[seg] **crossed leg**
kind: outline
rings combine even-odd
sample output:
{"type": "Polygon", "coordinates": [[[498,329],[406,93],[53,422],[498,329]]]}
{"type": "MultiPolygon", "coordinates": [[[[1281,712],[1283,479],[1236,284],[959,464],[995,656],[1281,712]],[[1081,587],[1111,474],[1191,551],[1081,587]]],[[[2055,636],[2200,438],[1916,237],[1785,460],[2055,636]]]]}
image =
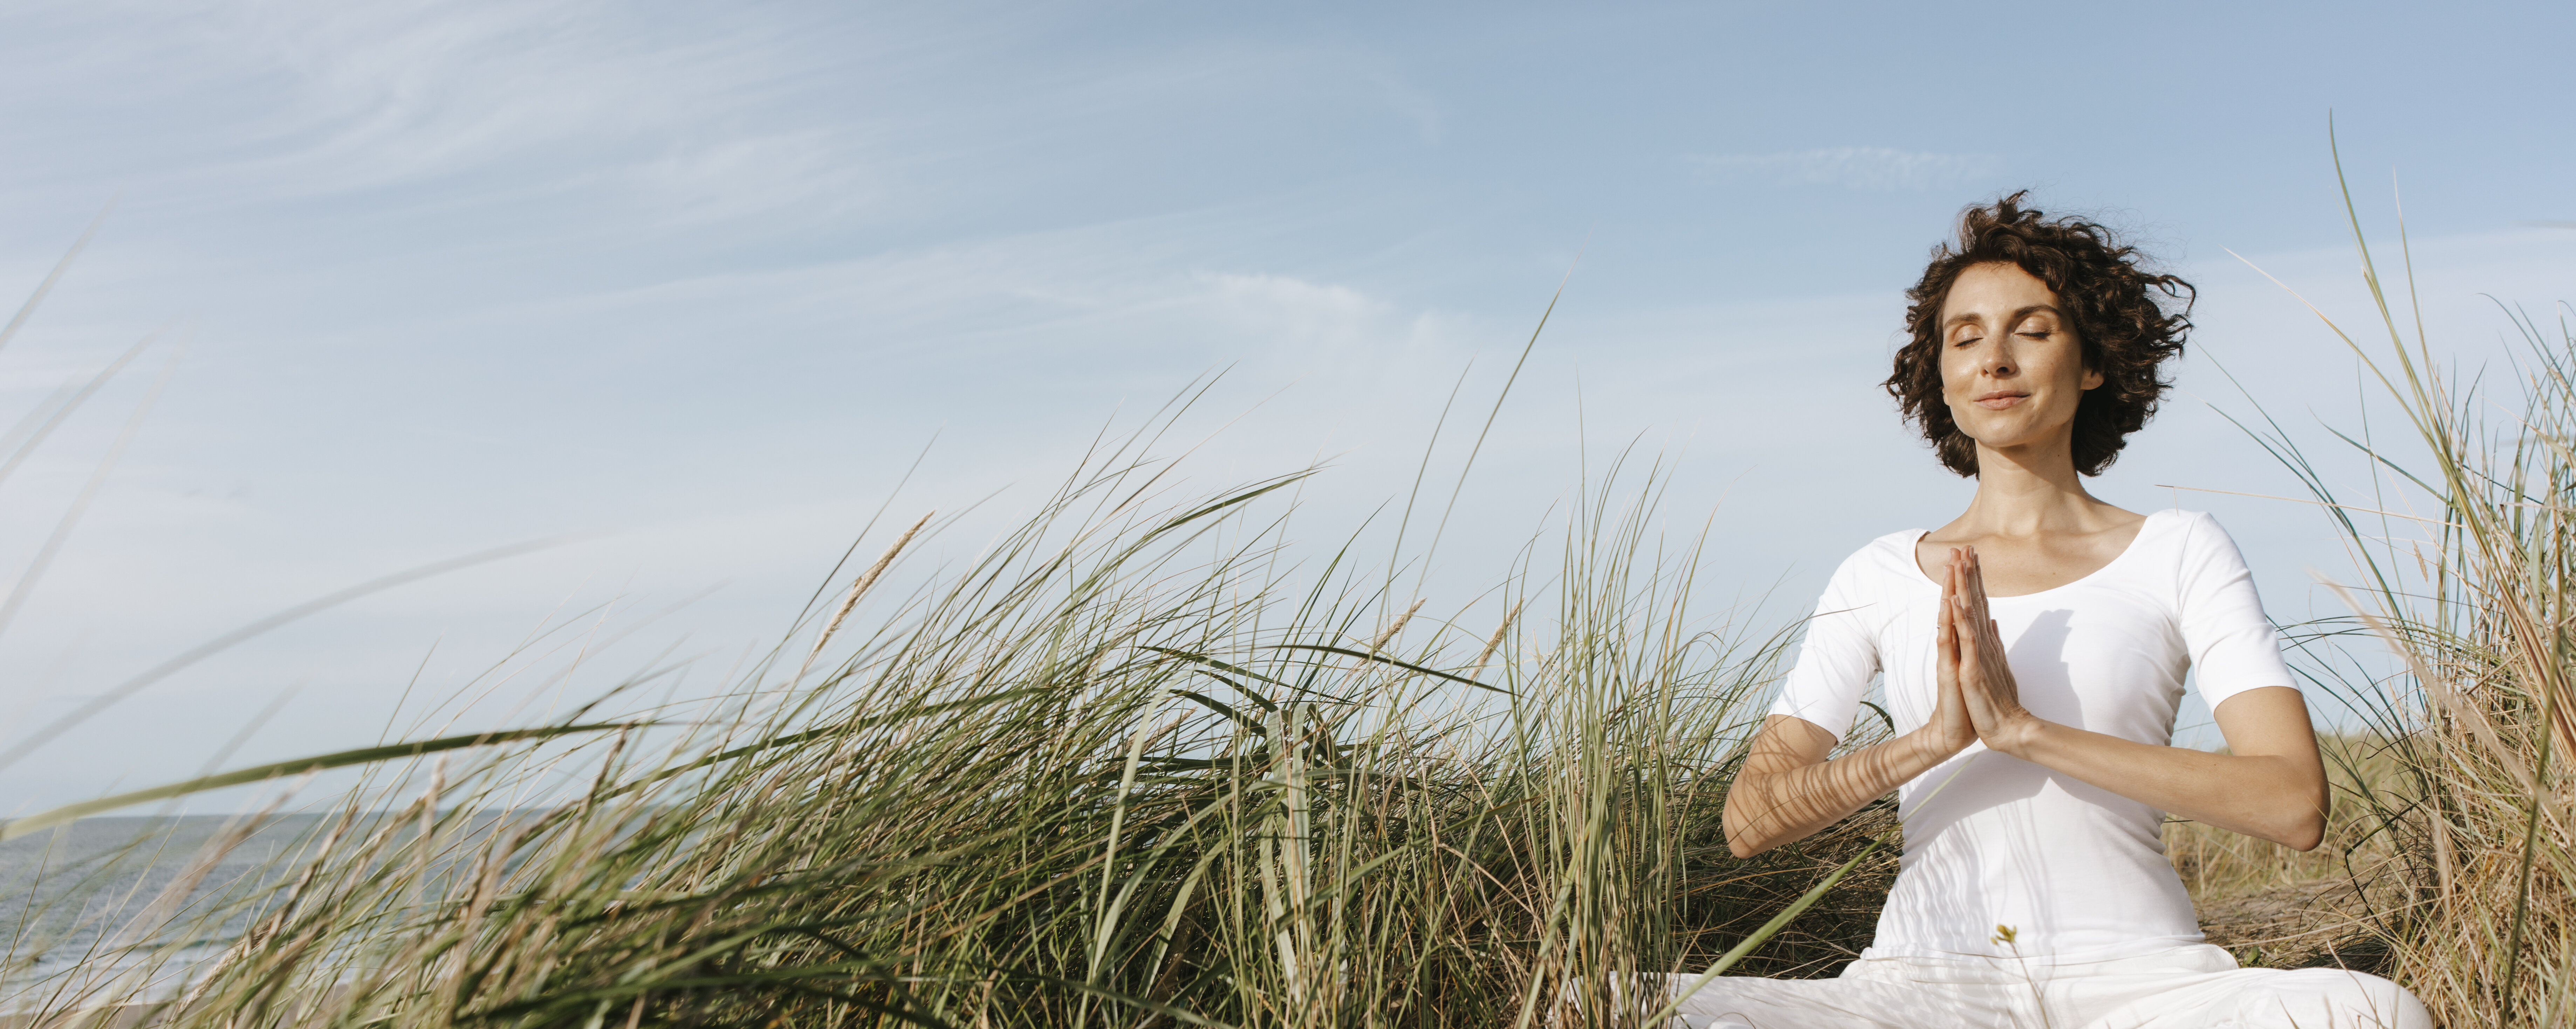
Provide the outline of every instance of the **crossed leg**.
{"type": "MultiPolygon", "coordinates": [[[[1681,1001],[1672,1029],[1894,1029],[2025,1026],[2043,1029],[2430,1029],[2432,1022],[2418,999],[2386,978],[2336,969],[2238,969],[2224,950],[2199,945],[2149,957],[2094,963],[2078,974],[2043,974],[2037,980],[2019,969],[1959,962],[1882,959],[1854,962],[1838,979],[1796,980],[1720,977],[1681,1001]]],[[[1693,976],[1648,977],[1652,992],[1669,998],[1695,980],[1693,976]]]]}

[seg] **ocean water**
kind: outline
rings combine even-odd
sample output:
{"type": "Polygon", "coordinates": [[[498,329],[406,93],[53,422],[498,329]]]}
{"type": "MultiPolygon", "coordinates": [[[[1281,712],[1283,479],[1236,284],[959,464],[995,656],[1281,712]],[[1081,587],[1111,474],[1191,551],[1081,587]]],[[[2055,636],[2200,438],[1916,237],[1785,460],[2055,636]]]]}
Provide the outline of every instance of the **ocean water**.
{"type": "Polygon", "coordinates": [[[255,897],[290,873],[297,856],[329,830],[330,820],[319,814],[273,816],[240,840],[232,838],[245,827],[238,816],[96,817],[0,844],[0,930],[9,938],[5,964],[0,966],[0,1010],[69,1006],[119,995],[167,996],[220,951],[258,915],[255,897]]]}

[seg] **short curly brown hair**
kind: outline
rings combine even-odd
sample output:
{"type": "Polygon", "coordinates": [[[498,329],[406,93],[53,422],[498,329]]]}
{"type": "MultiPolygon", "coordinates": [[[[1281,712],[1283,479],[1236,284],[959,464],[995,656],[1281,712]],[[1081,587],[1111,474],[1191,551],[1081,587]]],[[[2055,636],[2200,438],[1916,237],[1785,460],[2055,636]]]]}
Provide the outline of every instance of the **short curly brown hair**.
{"type": "Polygon", "coordinates": [[[1976,443],[1960,431],[1942,394],[1940,311],[1959,273],[1979,264],[2006,263],[2021,267],[2056,293],[2080,343],[2085,367],[2102,375],[2103,385],[2082,395],[2074,421],[2072,445],[2074,466],[2085,475],[2099,475],[2114,462],[2130,434],[2146,424],[2170,382],[2158,375],[2161,363],[2183,351],[2195,290],[2176,275],[2150,273],[2147,258],[2103,225],[2074,217],[2048,220],[2041,211],[2023,206],[2026,190],[1962,212],[1956,243],[1937,245],[1919,282],[1907,291],[1909,340],[1895,355],[1893,373],[1883,384],[1949,469],[1964,477],[1978,474],[1976,443]]]}

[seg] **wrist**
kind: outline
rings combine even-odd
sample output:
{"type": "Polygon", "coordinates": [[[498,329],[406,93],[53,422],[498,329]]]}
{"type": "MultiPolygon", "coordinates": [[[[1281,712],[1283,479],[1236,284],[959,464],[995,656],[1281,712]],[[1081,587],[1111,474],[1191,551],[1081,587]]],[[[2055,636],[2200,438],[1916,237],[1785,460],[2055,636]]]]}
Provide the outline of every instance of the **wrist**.
{"type": "Polygon", "coordinates": [[[1921,757],[1926,765],[1936,764],[1964,750],[1969,743],[1976,742],[1973,731],[1964,739],[1954,740],[1941,730],[1937,720],[1919,727],[1907,734],[1905,740],[1912,750],[1921,757]]]}
{"type": "Polygon", "coordinates": [[[2032,755],[2042,742],[2052,724],[2038,718],[2024,709],[2002,719],[1997,732],[1987,741],[1988,747],[2025,760],[2036,760],[2032,755]]]}

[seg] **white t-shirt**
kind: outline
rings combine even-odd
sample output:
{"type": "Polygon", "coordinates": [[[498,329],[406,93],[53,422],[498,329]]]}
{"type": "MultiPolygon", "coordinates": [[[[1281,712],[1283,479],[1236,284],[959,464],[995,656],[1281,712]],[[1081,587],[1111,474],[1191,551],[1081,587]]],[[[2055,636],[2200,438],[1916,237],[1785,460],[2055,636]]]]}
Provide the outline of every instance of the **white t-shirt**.
{"type": "MultiPolygon", "coordinates": [[[[2192,904],[2161,846],[2162,811],[1973,742],[1966,750],[1900,787],[1905,852],[1867,957],[2043,956],[2087,960],[2130,956],[2202,941],[2192,904]],[[1991,942],[1998,924],[2017,930],[2016,948],[1991,942]]],[[[2245,689],[2294,685],[2238,549],[2205,513],[2170,510],[2151,514],[2123,554],[2087,577],[2038,593],[1989,600],[2025,707],[2042,719],[2147,744],[2168,745],[2188,667],[2211,709],[2245,689]]],[[[1940,586],[1916,564],[1917,529],[1878,538],[1845,561],[1830,580],[1772,713],[1798,717],[1841,736],[1851,727],[1872,677],[1883,673],[1887,706],[1899,733],[1925,725],[1935,708],[1935,628],[1940,586]]]]}

